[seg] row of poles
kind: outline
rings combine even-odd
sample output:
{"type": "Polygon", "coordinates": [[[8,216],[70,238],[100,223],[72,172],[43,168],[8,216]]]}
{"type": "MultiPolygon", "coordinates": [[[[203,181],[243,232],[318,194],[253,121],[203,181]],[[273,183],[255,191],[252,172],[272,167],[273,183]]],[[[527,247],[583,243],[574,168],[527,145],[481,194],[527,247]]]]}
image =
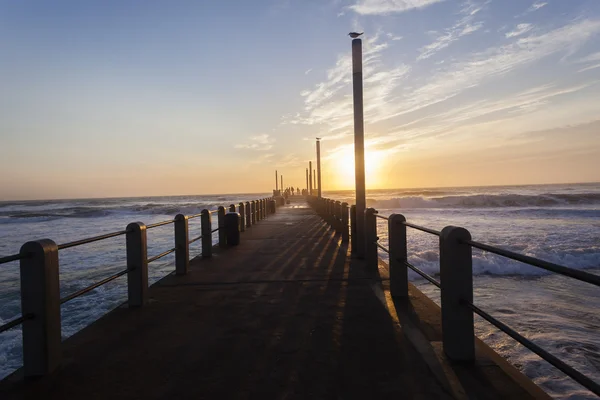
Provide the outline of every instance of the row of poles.
{"type": "MultiPolygon", "coordinates": [[[[320,198],[322,197],[321,173],[320,152],[320,138],[317,138],[316,141],[317,166],[316,170],[312,168],[312,161],[309,161],[309,166],[306,170],[306,191],[307,195],[315,195],[320,198]]],[[[284,190],[283,174],[279,175],[277,170],[275,170],[275,191],[284,190]]]]}

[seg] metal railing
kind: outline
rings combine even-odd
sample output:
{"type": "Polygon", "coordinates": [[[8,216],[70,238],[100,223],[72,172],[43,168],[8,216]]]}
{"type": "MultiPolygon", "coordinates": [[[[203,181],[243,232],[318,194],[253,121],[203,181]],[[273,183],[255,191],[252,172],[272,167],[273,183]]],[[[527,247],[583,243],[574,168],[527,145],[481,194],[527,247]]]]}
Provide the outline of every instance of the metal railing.
{"type": "MultiPolygon", "coordinates": [[[[368,268],[378,269],[378,249],[389,254],[390,290],[393,297],[408,297],[408,269],[412,270],[441,290],[442,337],[444,352],[451,360],[473,362],[475,358],[474,314],[478,315],[542,358],[590,391],[600,397],[600,385],[526,338],[473,303],[472,247],[485,251],[600,287],[600,276],[535,258],[472,240],[469,231],[460,227],[448,226],[440,231],[407,222],[402,214],[393,214],[388,217],[382,216],[372,207],[365,211],[365,261],[368,268]],[[439,237],[440,269],[440,281],[408,262],[407,235],[407,227],[439,237]],[[377,231],[377,218],[388,221],[388,249],[380,243],[377,231]]],[[[337,203],[330,199],[310,199],[310,202],[319,214],[335,228],[340,223],[335,208],[330,205],[337,203]]],[[[351,218],[353,226],[356,217],[351,218]]]]}
{"type": "Polygon", "coordinates": [[[214,210],[203,209],[201,213],[187,216],[179,214],[173,219],[146,225],[142,223],[131,223],[123,230],[95,236],[57,245],[53,240],[45,239],[25,243],[18,254],[0,257],[0,265],[20,260],[22,315],[15,318],[0,326],[0,333],[21,325],[23,330],[23,346],[24,374],[29,377],[48,374],[58,366],[61,352],[61,331],[60,306],[118,278],[127,275],[127,291],[129,307],[138,307],[147,304],[148,276],[148,264],[157,261],[175,252],[175,271],[178,276],[188,274],[190,258],[189,245],[202,239],[202,258],[211,257],[213,249],[212,234],[218,231],[218,247],[228,246],[228,234],[232,231],[243,231],[275,212],[276,206],[273,198],[263,198],[234,205],[229,205],[228,212],[237,212],[239,217],[227,218],[225,207],[221,206],[214,210]],[[64,297],[60,299],[59,264],[59,251],[116,237],[126,235],[127,268],[64,297]],[[149,258],[147,252],[147,230],[164,226],[174,224],[174,247],[149,258]],[[201,235],[190,240],[188,220],[200,217],[201,235]],[[212,214],[217,214],[217,228],[212,228],[212,214]],[[226,219],[234,222],[227,225],[226,219]]]}

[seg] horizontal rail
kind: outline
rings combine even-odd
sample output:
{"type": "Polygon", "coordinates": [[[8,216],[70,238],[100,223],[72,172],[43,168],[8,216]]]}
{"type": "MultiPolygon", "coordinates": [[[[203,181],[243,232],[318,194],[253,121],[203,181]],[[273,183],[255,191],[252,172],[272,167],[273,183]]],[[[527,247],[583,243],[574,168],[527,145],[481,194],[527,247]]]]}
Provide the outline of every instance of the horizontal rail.
{"type": "Polygon", "coordinates": [[[214,213],[218,213],[218,210],[212,210],[210,211],[209,212],[209,213],[214,214],[214,213]]]}
{"type": "Polygon", "coordinates": [[[216,228],[212,230],[211,233],[213,233],[219,230],[221,228],[216,228]]]}
{"type": "Polygon", "coordinates": [[[1,326],[0,327],[0,333],[4,332],[11,329],[29,319],[33,318],[33,314],[27,314],[27,315],[16,318],[1,326]]]}
{"type": "Polygon", "coordinates": [[[16,254],[12,255],[3,257],[0,258],[0,264],[2,264],[18,260],[19,260],[25,257],[24,256],[20,254],[16,254]]]}
{"type": "Polygon", "coordinates": [[[386,248],[380,244],[381,243],[376,242],[377,247],[378,247],[385,252],[389,254],[389,249],[386,248]]]}
{"type": "Polygon", "coordinates": [[[517,253],[474,241],[468,240],[469,241],[464,241],[464,243],[476,248],[486,251],[518,261],[540,268],[563,275],[598,286],[600,286],[600,276],[583,271],[577,270],[528,256],[517,253]]]}
{"type": "Polygon", "coordinates": [[[202,239],[203,236],[201,235],[189,241],[188,244],[191,244],[201,239],[202,239]]]}
{"type": "Polygon", "coordinates": [[[172,253],[177,249],[175,248],[171,248],[173,249],[168,250],[153,257],[149,258],[148,257],[147,263],[150,263],[168,255],[172,253]]]}
{"type": "Polygon", "coordinates": [[[405,221],[401,223],[405,224],[404,225],[412,228],[417,230],[432,234],[438,236],[442,235],[441,234],[441,232],[428,228],[414,224],[405,221]]]}
{"type": "Polygon", "coordinates": [[[573,379],[580,384],[600,397],[600,385],[573,368],[562,361],[526,338],[508,326],[493,317],[470,302],[462,300],[462,304],[464,305],[496,327],[533,352],[573,379]]]}
{"type": "Polygon", "coordinates": [[[389,220],[389,217],[377,214],[375,214],[375,217],[378,218],[386,220],[389,220]]]}
{"type": "Polygon", "coordinates": [[[175,222],[175,220],[167,220],[169,221],[164,221],[148,225],[146,225],[146,229],[149,229],[165,225],[170,224],[175,222]]]}
{"type": "Polygon", "coordinates": [[[435,286],[441,289],[441,283],[417,267],[413,265],[406,261],[404,261],[404,265],[405,265],[412,270],[420,275],[431,283],[435,286]]]}
{"type": "Polygon", "coordinates": [[[59,300],[61,305],[71,300],[89,292],[100,286],[101,286],[126,274],[130,270],[126,269],[89,286],[73,293],[59,300]]]}
{"type": "Polygon", "coordinates": [[[127,230],[121,230],[123,231],[114,232],[102,235],[92,237],[75,241],[62,244],[58,245],[58,249],[60,250],[78,246],[91,243],[98,241],[103,240],[114,237],[123,235],[127,233],[127,230]]]}
{"type": "Polygon", "coordinates": [[[192,219],[196,218],[201,217],[202,214],[200,212],[199,214],[195,214],[188,216],[188,220],[191,219],[192,219]]]}

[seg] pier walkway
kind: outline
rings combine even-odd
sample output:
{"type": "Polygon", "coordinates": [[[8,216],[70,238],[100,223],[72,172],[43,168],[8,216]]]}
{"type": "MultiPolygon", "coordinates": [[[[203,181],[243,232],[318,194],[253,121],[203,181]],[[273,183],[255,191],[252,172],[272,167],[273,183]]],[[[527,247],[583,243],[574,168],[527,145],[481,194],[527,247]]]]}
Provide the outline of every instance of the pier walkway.
{"type": "Polygon", "coordinates": [[[149,305],[139,308],[120,307],[63,342],[63,362],[60,368],[49,376],[34,381],[24,380],[16,374],[0,383],[0,398],[5,399],[28,398],[61,399],[289,399],[303,398],[326,399],[372,399],[519,398],[531,398],[530,394],[489,361],[481,363],[474,375],[472,369],[467,375],[438,363],[435,347],[437,322],[427,323],[427,319],[439,318],[439,311],[427,310],[433,303],[422,302],[412,307],[413,320],[424,322],[423,332],[413,327],[407,332],[385,289],[387,284],[385,266],[377,273],[367,273],[362,262],[351,258],[348,245],[301,199],[279,208],[276,213],[242,233],[241,243],[232,249],[216,250],[211,259],[193,259],[189,274],[183,276],[169,275],[151,287],[149,305]]]}

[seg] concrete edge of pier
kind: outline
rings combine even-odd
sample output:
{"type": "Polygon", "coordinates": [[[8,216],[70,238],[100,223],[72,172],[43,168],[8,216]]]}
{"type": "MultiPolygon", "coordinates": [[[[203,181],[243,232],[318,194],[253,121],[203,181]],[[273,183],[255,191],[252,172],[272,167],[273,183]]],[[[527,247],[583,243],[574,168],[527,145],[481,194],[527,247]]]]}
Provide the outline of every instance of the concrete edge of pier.
{"type": "MultiPolygon", "coordinates": [[[[476,363],[471,365],[452,362],[444,354],[442,341],[441,308],[414,285],[409,282],[409,299],[391,298],[389,287],[389,281],[382,281],[382,291],[378,295],[385,304],[391,314],[401,326],[405,336],[421,356],[428,366],[440,384],[456,399],[488,398],[490,389],[494,390],[502,398],[516,399],[521,398],[550,399],[552,398],[532,381],[480,339],[476,337],[476,363]]],[[[386,262],[379,260],[380,275],[389,275],[389,268],[386,262]]]]}

